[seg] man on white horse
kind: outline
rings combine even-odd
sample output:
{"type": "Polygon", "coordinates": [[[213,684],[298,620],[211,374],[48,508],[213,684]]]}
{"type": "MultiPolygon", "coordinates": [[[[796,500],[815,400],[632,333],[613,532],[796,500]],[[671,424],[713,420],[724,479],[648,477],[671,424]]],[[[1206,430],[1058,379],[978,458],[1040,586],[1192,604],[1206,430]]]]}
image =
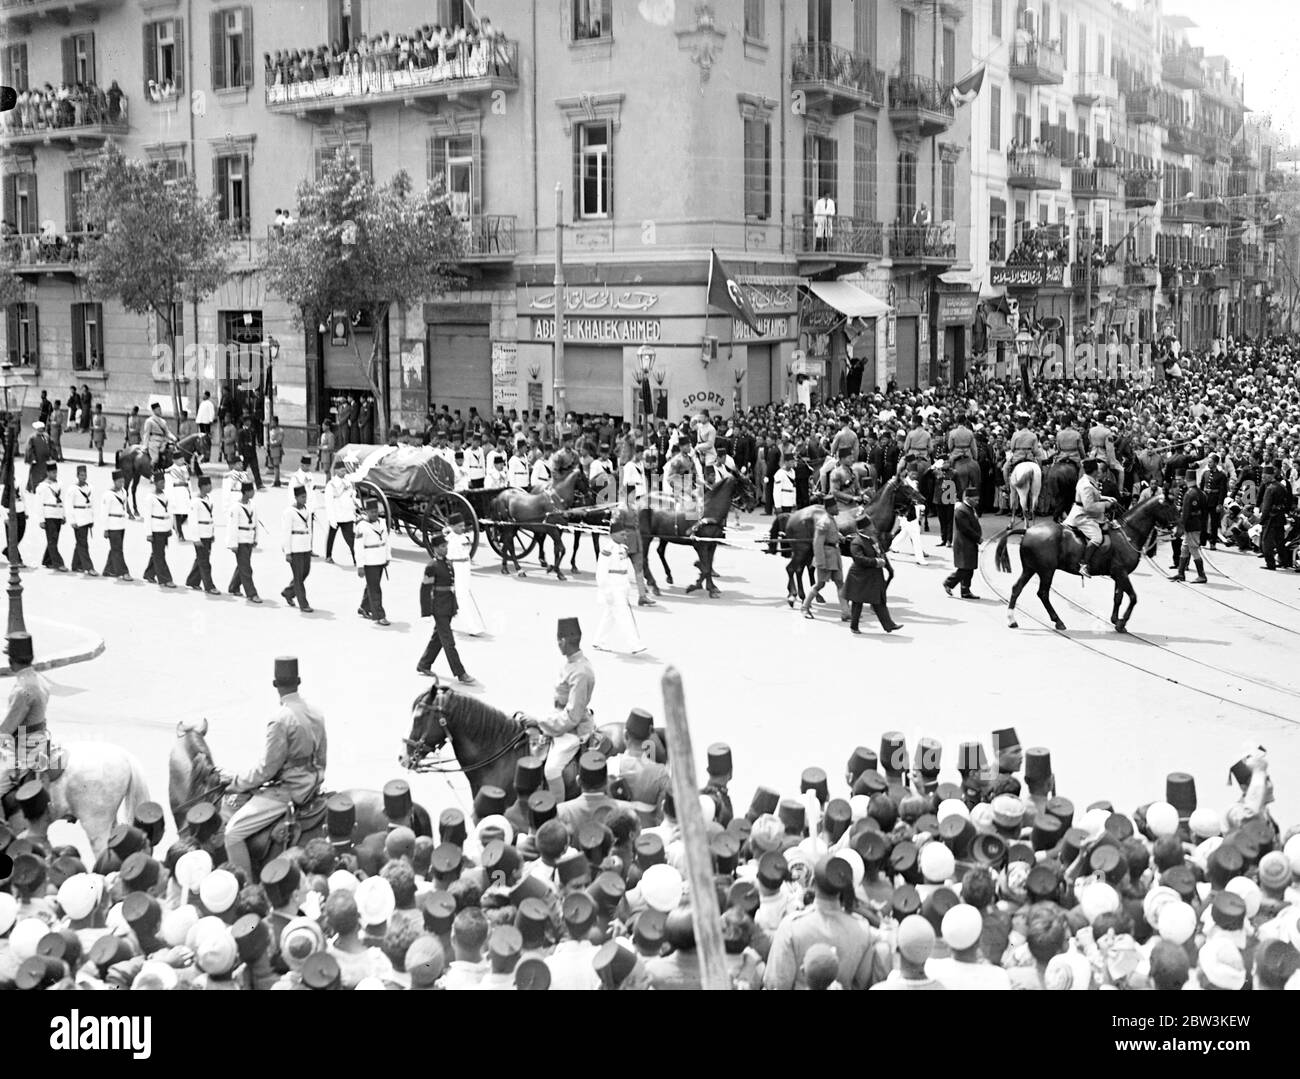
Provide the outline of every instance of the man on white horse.
{"type": "Polygon", "coordinates": [[[275,659],[273,684],[280,696],[280,705],[267,727],[266,746],[262,762],[250,771],[238,776],[218,769],[217,777],[229,793],[252,792],[250,799],[232,815],[225,828],[225,843],[228,860],[243,868],[254,880],[247,840],[284,815],[290,802],[299,807],[309,804],[319,791],[324,780],[327,758],[327,739],[323,715],[299,696],[298,660],[292,656],[275,659]]]}
{"type": "MultiPolygon", "coordinates": [[[[0,722],[0,800],[10,793],[27,772],[46,772],[49,767],[49,739],[46,727],[49,687],[47,682],[33,667],[34,655],[32,637],[26,633],[14,633],[7,636],[9,664],[15,673],[5,713],[0,722]]],[[[0,803],[0,822],[6,818],[0,803]]]]}
{"type": "Polygon", "coordinates": [[[1102,462],[1096,459],[1090,458],[1083,462],[1081,475],[1077,483],[1074,505],[1064,521],[1064,525],[1076,528],[1088,541],[1079,565],[1079,575],[1085,578],[1091,576],[1092,562],[1103,543],[1104,537],[1101,525],[1108,509],[1115,501],[1102,495],[1094,482],[1102,462]]]}
{"type": "Polygon", "coordinates": [[[561,618],[557,627],[557,644],[565,660],[555,690],[552,714],[538,722],[539,728],[552,739],[544,767],[544,776],[549,789],[559,803],[564,800],[563,770],[593,730],[592,714],[589,706],[595,683],[594,669],[581,650],[581,628],[577,618],[561,618]]]}
{"type": "MultiPolygon", "coordinates": [[[[1046,456],[1037,435],[1029,426],[1029,414],[1020,411],[1015,418],[1016,429],[1008,442],[1007,461],[1004,467],[1004,477],[1008,491],[1016,490],[1012,478],[1017,466],[1027,462],[1039,467],[1046,456]]],[[[1032,485],[1027,499],[1022,495],[1022,514],[1027,518],[1033,513],[1041,485],[1041,470],[1032,485]]]]}

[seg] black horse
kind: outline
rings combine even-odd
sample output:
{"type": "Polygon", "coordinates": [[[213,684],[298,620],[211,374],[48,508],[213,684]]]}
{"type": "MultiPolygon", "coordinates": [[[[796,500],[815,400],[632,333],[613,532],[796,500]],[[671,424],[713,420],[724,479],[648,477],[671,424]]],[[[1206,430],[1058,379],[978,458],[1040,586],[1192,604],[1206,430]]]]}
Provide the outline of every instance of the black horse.
{"type": "Polygon", "coordinates": [[[177,455],[191,465],[195,465],[196,459],[207,460],[211,447],[209,436],[201,432],[196,432],[178,441],[171,447],[164,447],[160,452],[158,466],[154,465],[147,450],[141,445],[119,450],[115,457],[115,468],[122,471],[125,488],[128,492],[130,512],[138,516],[137,490],[141,479],[152,480],[156,468],[166,470],[177,455]]]}
{"type": "Polygon", "coordinates": [[[661,594],[650,567],[649,551],[651,541],[657,541],[657,551],[668,585],[673,583],[671,570],[666,560],[665,551],[668,544],[689,544],[695,548],[699,573],[697,581],[686,588],[688,594],[705,587],[710,598],[717,598],[720,594],[714,582],[713,563],[716,546],[725,536],[725,527],[734,497],[738,491],[746,497],[752,492],[752,485],[747,478],[737,472],[727,472],[723,478],[705,491],[698,513],[686,513],[675,507],[670,510],[644,506],[638,512],[638,526],[641,534],[646,582],[655,595],[661,594]]]}
{"type": "MultiPolygon", "coordinates": [[[[1059,522],[1069,513],[1074,504],[1076,488],[1080,473],[1078,464],[1071,458],[1061,458],[1048,467],[1045,474],[1039,509],[1059,522]]],[[[1126,508],[1127,501],[1120,489],[1115,473],[1104,462],[1094,481],[1102,495],[1115,499],[1122,508],[1126,508]]]]}

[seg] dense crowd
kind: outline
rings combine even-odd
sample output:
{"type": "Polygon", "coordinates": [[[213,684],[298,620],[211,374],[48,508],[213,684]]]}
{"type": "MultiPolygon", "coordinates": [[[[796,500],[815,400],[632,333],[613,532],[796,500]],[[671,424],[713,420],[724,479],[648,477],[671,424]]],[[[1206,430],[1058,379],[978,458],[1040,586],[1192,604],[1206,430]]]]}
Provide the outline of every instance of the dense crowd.
{"type": "MultiPolygon", "coordinates": [[[[710,745],[701,795],[729,978],[734,989],[1300,989],[1300,828],[1281,829],[1269,814],[1273,795],[1266,754],[1253,746],[1231,768],[1233,795],[1200,803],[1192,775],[1169,774],[1162,799],[1125,811],[1086,792],[1058,791],[1049,750],[1021,747],[1014,729],[994,731],[990,747],[963,743],[954,757],[929,738],[910,748],[896,731],[852,752],[842,775],[811,766],[782,790],[759,786],[743,812],[730,794],[731,750],[710,745]]],[[[557,806],[536,757],[517,763],[514,794],[484,786],[468,814],[445,809],[431,835],[416,835],[409,786],[399,779],[384,787],[385,830],[354,840],[356,810],[345,796],[330,800],[327,833],[264,864],[254,878],[225,860],[220,819],[206,802],[182,813],[179,838],[163,847],[164,811],[145,803],[97,855],[76,823],[49,820],[48,799],[37,783],[18,789],[19,814],[0,837],[0,989],[693,989],[703,984],[683,840],[661,744],[650,714],[635,709],[626,720],[626,751],[612,758],[590,749],[581,756],[581,794],[557,806]]]]}
{"type": "Polygon", "coordinates": [[[106,90],[96,83],[62,83],[57,88],[47,82],[43,86],[20,90],[13,112],[3,114],[6,131],[13,133],[24,133],[97,124],[125,124],[127,120],[127,98],[114,79],[106,90]]]}

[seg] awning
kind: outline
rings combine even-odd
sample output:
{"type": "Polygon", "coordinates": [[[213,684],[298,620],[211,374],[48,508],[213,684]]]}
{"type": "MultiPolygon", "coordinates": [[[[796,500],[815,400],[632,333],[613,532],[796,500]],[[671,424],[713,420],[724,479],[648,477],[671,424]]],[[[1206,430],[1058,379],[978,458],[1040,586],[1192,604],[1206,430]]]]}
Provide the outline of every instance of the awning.
{"type": "Polygon", "coordinates": [[[938,279],[945,284],[963,286],[973,290],[977,289],[985,278],[985,274],[981,271],[973,270],[951,270],[940,274],[938,279]]]}
{"type": "Polygon", "coordinates": [[[874,318],[886,316],[891,312],[889,305],[849,282],[837,281],[813,282],[808,285],[811,292],[824,302],[849,318],[874,318]]]}

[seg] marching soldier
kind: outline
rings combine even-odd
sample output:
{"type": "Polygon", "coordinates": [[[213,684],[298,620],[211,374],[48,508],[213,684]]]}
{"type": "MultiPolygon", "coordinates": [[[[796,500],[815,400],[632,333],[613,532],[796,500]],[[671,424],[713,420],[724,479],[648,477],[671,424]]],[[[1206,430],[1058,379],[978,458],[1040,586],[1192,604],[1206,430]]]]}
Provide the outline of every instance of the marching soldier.
{"type": "Polygon", "coordinates": [[[340,533],[356,566],[356,555],[354,545],[354,528],[357,517],[356,498],[354,488],[348,477],[345,463],[339,459],[334,466],[334,474],[326,486],[325,497],[328,528],[325,557],[328,564],[333,562],[332,553],[335,536],[340,533]]]}
{"type": "Polygon", "coordinates": [[[1290,553],[1284,544],[1285,518],[1290,496],[1284,484],[1278,480],[1275,466],[1269,465],[1263,469],[1263,490],[1260,502],[1260,522],[1261,526],[1260,545],[1264,560],[1264,568],[1271,571],[1276,569],[1279,563],[1285,568],[1289,565],[1290,553]]]}
{"type": "Polygon", "coordinates": [[[323,507],[321,500],[323,492],[317,483],[311,470],[312,458],[308,455],[302,455],[300,459],[300,467],[290,476],[289,485],[291,491],[300,486],[305,488],[307,496],[306,505],[309,526],[312,531],[311,536],[312,544],[308,549],[309,554],[314,552],[314,527],[316,514],[323,507]]]}
{"type": "Polygon", "coordinates": [[[644,444],[636,443],[630,460],[622,468],[623,502],[633,509],[644,505],[649,488],[644,461],[644,444]]]}
{"type": "Polygon", "coordinates": [[[505,469],[506,457],[501,451],[493,452],[491,465],[487,472],[483,485],[485,489],[494,490],[499,490],[510,486],[509,476],[505,469]]]}
{"type": "Polygon", "coordinates": [[[445,533],[439,532],[429,537],[433,556],[425,569],[420,591],[421,617],[433,616],[434,630],[426,647],[417,664],[417,674],[433,676],[432,665],[444,650],[454,675],[462,684],[473,684],[475,680],[466,671],[459,655],[451,623],[458,612],[454,569],[448,560],[448,545],[445,533]]]}
{"type": "Polygon", "coordinates": [[[375,499],[368,499],[365,504],[365,517],[358,523],[356,533],[361,555],[356,575],[365,579],[365,588],[358,612],[362,617],[373,620],[380,626],[390,626],[383,606],[382,583],[390,558],[390,543],[387,523],[379,515],[379,502],[375,499]]]}
{"type": "Polygon", "coordinates": [[[1207,502],[1204,492],[1196,485],[1196,469],[1189,469],[1184,476],[1185,489],[1180,509],[1183,542],[1178,561],[1176,572],[1169,580],[1185,582],[1189,562],[1194,562],[1198,572],[1192,583],[1208,583],[1204,568],[1199,539],[1204,528],[1207,502]]]}
{"type": "Polygon", "coordinates": [[[531,467],[530,476],[530,488],[546,488],[551,482],[552,477],[551,458],[553,447],[549,445],[544,445],[541,454],[531,467]]]}
{"type": "Polygon", "coordinates": [[[162,588],[175,588],[166,559],[166,549],[173,527],[165,486],[166,475],[160,470],[154,473],[154,490],[146,499],[144,516],[148,527],[152,553],[142,579],[151,583],[156,579],[162,588]]]}
{"type": "Polygon", "coordinates": [[[37,502],[41,510],[43,528],[47,538],[46,548],[42,561],[43,566],[65,573],[67,568],[58,549],[59,536],[64,523],[65,511],[62,501],[62,489],[58,482],[56,465],[51,461],[47,467],[46,477],[38,485],[36,489],[37,502]]]}
{"type": "Polygon", "coordinates": [[[87,465],[78,465],[76,469],[76,483],[70,492],[69,503],[70,518],[74,533],[75,546],[71,566],[72,572],[83,572],[90,576],[99,576],[93,567],[88,548],[88,540],[94,521],[94,511],[91,489],[87,481],[87,465]]]}
{"type": "Polygon", "coordinates": [[[183,456],[177,456],[167,470],[168,504],[170,512],[175,524],[175,533],[178,540],[184,542],[183,528],[191,511],[191,490],[189,484],[189,464],[183,456]]]}
{"type": "Polygon", "coordinates": [[[295,504],[285,509],[282,516],[282,549],[291,571],[291,583],[280,593],[290,606],[297,605],[303,613],[313,613],[305,592],[305,580],[311,569],[312,541],[310,515],[307,509],[307,489],[301,485],[293,485],[295,504]]]}
{"type": "Polygon", "coordinates": [[[104,532],[109,544],[109,552],[103,573],[105,577],[129,581],[133,580],[128,571],[123,554],[123,542],[128,514],[128,497],[124,487],[123,472],[115,469],[112,473],[113,488],[103,494],[100,501],[104,532]]]}
{"type": "Polygon", "coordinates": [[[464,464],[468,477],[468,484],[470,489],[483,489],[486,475],[486,463],[481,434],[476,432],[471,435],[471,445],[464,450],[464,464]]]}
{"type": "Polygon", "coordinates": [[[186,581],[187,586],[197,592],[200,588],[208,594],[219,594],[219,590],[215,585],[212,578],[210,557],[215,533],[214,513],[211,498],[212,479],[205,475],[198,479],[199,493],[193,504],[195,532],[195,560],[186,581]]]}
{"type": "Polygon", "coordinates": [[[229,594],[237,596],[242,587],[249,602],[257,604],[263,603],[255,587],[252,573],[251,556],[256,543],[257,519],[252,503],[255,486],[250,480],[241,485],[241,501],[231,506],[228,514],[226,544],[236,555],[236,567],[228,589],[229,594]]]}
{"type": "Polygon", "coordinates": [[[515,450],[508,461],[508,483],[510,487],[527,491],[530,481],[530,469],[524,454],[523,442],[516,444],[515,450]]]}

